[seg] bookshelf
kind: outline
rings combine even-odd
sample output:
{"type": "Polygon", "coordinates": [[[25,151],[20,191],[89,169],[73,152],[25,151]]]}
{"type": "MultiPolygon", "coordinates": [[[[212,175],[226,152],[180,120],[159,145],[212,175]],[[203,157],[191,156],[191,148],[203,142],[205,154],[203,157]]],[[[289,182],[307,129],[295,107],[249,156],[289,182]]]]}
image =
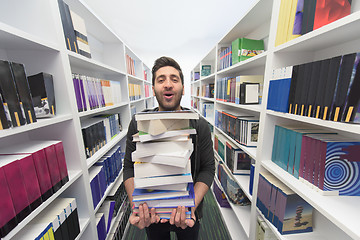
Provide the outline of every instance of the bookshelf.
{"type": "MultiPolygon", "coordinates": [[[[27,76],[42,72],[46,72],[53,75],[57,114],[54,118],[40,119],[35,123],[0,131],[0,145],[4,147],[32,140],[62,140],[69,176],[69,181],[16,226],[4,239],[16,239],[18,233],[37,216],[40,212],[45,211],[47,207],[54,199],[64,197],[72,197],[76,198],[81,233],[75,239],[93,239],[97,235],[95,214],[100,205],[94,210],[92,199],[88,169],[114,146],[119,144],[124,152],[127,128],[131,118],[130,106],[135,105],[137,112],[154,105],[152,93],[146,98],[144,89],[146,84],[151,90],[151,70],[94,12],[83,0],[64,0],[69,7],[85,21],[89,44],[91,52],[91,59],[66,49],[62,23],[57,0],[45,1],[40,0],[28,1],[22,0],[20,1],[8,1],[2,5],[0,12],[0,59],[24,64],[27,76]],[[121,90],[120,102],[114,105],[82,112],[78,112],[73,81],[71,73],[85,74],[84,75],[118,82],[121,90]],[[81,128],[81,122],[96,115],[120,113],[123,130],[90,158],[86,158],[81,128]],[[135,101],[129,101],[128,83],[135,83],[140,86],[141,98],[135,101]],[[130,56],[136,62],[134,74],[128,74],[127,69],[126,55],[130,56]]],[[[122,171],[115,180],[107,189],[101,202],[105,199],[106,195],[122,182],[122,171]]]]}
{"type": "MultiPolygon", "coordinates": [[[[255,239],[256,233],[256,217],[263,214],[256,208],[257,194],[257,185],[260,171],[269,172],[284,183],[305,200],[313,206],[313,232],[297,234],[281,235],[270,222],[266,221],[278,239],[360,239],[360,232],[356,224],[356,217],[359,213],[358,203],[360,197],[354,196],[323,196],[307,184],[293,177],[271,161],[271,157],[274,133],[274,126],[280,124],[301,124],[305,126],[311,126],[335,132],[352,138],[359,139],[360,129],[359,125],[324,120],[267,110],[267,102],[269,83],[273,69],[320,60],[336,56],[360,51],[359,45],[360,1],[352,1],[351,14],[336,21],[275,47],[275,42],[278,18],[280,10],[280,0],[257,0],[234,27],[225,35],[193,69],[191,73],[192,79],[191,84],[192,92],[191,101],[198,101],[196,110],[202,115],[202,103],[210,100],[202,98],[201,85],[211,81],[215,82],[215,92],[220,87],[216,84],[218,79],[225,77],[241,75],[264,75],[262,103],[258,105],[241,105],[219,101],[215,98],[211,100],[214,104],[214,110],[230,110],[234,112],[252,114],[260,117],[260,122],[258,146],[249,153],[249,148],[239,145],[242,149],[251,155],[255,160],[255,170],[253,195],[249,198],[252,202],[251,206],[250,217],[245,220],[238,216],[238,221],[249,239],[255,239]],[[219,60],[216,52],[222,47],[230,46],[232,41],[241,37],[263,39],[265,46],[265,52],[256,56],[219,71],[217,64],[219,60]],[[201,71],[201,66],[210,61],[215,67],[211,76],[194,80],[195,72],[201,71]],[[198,97],[196,93],[200,85],[200,92],[198,97]],[[211,57],[215,50],[215,58],[211,57]]],[[[248,179],[234,175],[237,182],[248,196],[248,179]]],[[[232,141],[228,136],[210,121],[214,128],[214,134],[220,135],[228,141],[232,141]]],[[[226,220],[229,227],[234,223],[226,220]]],[[[236,209],[232,210],[236,216],[236,209]]]]}

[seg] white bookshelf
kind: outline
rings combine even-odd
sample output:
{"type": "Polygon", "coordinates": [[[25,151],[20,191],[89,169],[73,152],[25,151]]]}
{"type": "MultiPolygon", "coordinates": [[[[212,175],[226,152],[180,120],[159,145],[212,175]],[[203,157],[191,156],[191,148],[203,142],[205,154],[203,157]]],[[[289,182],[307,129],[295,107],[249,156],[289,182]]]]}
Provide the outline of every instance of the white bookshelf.
{"type": "MultiPolygon", "coordinates": [[[[144,91],[145,83],[151,88],[151,70],[95,13],[83,0],[64,0],[72,10],[85,20],[91,54],[92,58],[87,58],[79,54],[67,50],[57,0],[35,0],[31,1],[21,0],[19,1],[5,1],[0,10],[0,59],[24,64],[27,76],[43,72],[53,74],[57,114],[54,118],[38,119],[36,123],[0,131],[0,146],[5,146],[25,142],[29,140],[62,140],[69,174],[69,181],[16,226],[4,239],[10,239],[20,232],[29,223],[55,199],[61,197],[76,197],[81,232],[76,239],[93,239],[97,234],[95,216],[96,210],[93,206],[88,169],[114,146],[120,144],[124,152],[127,128],[131,119],[130,104],[136,105],[136,110],[140,111],[146,107],[154,107],[153,96],[145,98],[144,91]],[[115,105],[78,113],[72,77],[71,73],[76,73],[103,79],[120,82],[121,94],[121,102],[115,105]],[[115,114],[120,113],[123,130],[90,158],[86,159],[81,129],[81,122],[86,119],[101,114],[115,114]],[[129,103],[128,82],[135,82],[141,86],[142,99],[129,103]],[[133,77],[127,73],[126,54],[136,60],[136,73],[133,77]],[[147,81],[144,80],[144,70],[146,70],[147,81]]],[[[110,191],[115,191],[122,181],[122,173],[120,173],[115,182],[108,187],[102,201],[110,191]]]]}
{"type": "MultiPolygon", "coordinates": [[[[276,47],[275,42],[280,4],[281,0],[258,0],[230,31],[226,34],[192,70],[191,75],[200,70],[203,62],[212,61],[215,68],[211,75],[191,82],[192,93],[191,100],[199,100],[198,112],[202,113],[201,104],[209,99],[202,99],[201,86],[212,81],[215,85],[215,94],[217,89],[217,79],[240,75],[264,75],[264,80],[262,104],[258,105],[239,105],[220,101],[213,99],[215,110],[227,110],[238,113],[249,113],[260,117],[258,148],[252,149],[237,145],[255,159],[255,170],[253,195],[249,196],[248,190],[249,178],[242,176],[233,175],[239,185],[252,202],[249,218],[243,218],[233,210],[240,226],[235,227],[245,229],[249,239],[255,239],[256,229],[256,215],[262,215],[256,206],[257,186],[260,171],[268,171],[283,182],[314,207],[313,220],[313,232],[300,234],[281,235],[269,221],[266,222],[275,233],[278,239],[360,239],[360,232],[356,218],[359,213],[358,203],[360,198],[349,196],[323,196],[312,187],[288,174],[270,160],[272,149],[274,133],[274,126],[278,124],[293,124],[298,123],[308,126],[314,126],[354,138],[359,139],[360,135],[360,125],[328,121],[278,112],[266,109],[269,83],[273,69],[320,60],[336,56],[360,51],[360,0],[352,1],[351,14],[343,18],[276,47]],[[244,37],[264,40],[265,46],[265,52],[261,54],[222,70],[218,72],[217,65],[218,60],[217,52],[220,47],[229,46],[234,39],[244,37]],[[200,94],[196,97],[196,90],[200,86],[200,94]],[[215,58],[210,57],[215,49],[215,58]]],[[[229,141],[235,142],[222,131],[214,126],[214,133],[229,141]]],[[[229,227],[234,227],[234,221],[224,219],[229,227]]]]}

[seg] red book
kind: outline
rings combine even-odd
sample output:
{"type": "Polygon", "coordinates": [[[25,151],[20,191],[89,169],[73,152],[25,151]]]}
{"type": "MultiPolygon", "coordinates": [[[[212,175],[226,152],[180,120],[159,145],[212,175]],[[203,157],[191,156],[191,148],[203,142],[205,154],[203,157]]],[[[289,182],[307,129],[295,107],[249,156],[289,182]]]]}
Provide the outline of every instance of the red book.
{"type": "Polygon", "coordinates": [[[351,13],[351,1],[347,0],[317,0],[314,21],[314,26],[313,28],[314,30],[348,15],[351,13]]]}
{"type": "Polygon", "coordinates": [[[31,210],[25,185],[20,166],[20,161],[18,161],[19,155],[0,155],[0,166],[3,169],[11,196],[15,211],[16,215],[17,221],[20,222],[27,216],[30,214],[31,210]]]}
{"type": "Polygon", "coordinates": [[[15,211],[11,196],[6,179],[5,174],[2,168],[0,168],[0,213],[1,211],[0,218],[0,236],[1,238],[7,235],[17,224],[16,214],[15,211]]]}
{"type": "Polygon", "coordinates": [[[56,153],[60,174],[62,185],[63,185],[70,180],[69,179],[67,167],[64,150],[63,145],[64,144],[60,141],[54,141],[54,145],[56,153]]]}
{"type": "Polygon", "coordinates": [[[44,149],[49,170],[51,180],[54,192],[58,191],[61,187],[62,186],[60,172],[55,149],[54,145],[44,143],[44,149]]]}

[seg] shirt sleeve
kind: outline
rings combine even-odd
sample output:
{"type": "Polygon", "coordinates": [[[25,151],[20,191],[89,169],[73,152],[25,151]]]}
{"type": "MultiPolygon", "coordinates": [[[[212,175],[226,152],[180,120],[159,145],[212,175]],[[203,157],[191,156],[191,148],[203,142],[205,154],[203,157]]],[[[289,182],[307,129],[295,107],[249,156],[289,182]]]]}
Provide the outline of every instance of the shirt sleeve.
{"type": "Polygon", "coordinates": [[[126,145],[124,161],[123,177],[123,181],[127,180],[129,178],[134,177],[134,164],[132,161],[132,154],[136,149],[136,143],[132,142],[133,138],[132,136],[136,133],[137,133],[137,127],[136,122],[134,116],[133,116],[131,121],[130,122],[128,129],[126,141],[126,145]]]}
{"type": "Polygon", "coordinates": [[[212,183],[214,179],[215,171],[215,164],[213,148],[213,143],[211,137],[211,132],[206,120],[200,117],[198,128],[199,132],[198,133],[198,156],[200,160],[200,166],[198,174],[195,182],[202,182],[206,184],[210,188],[212,183]]]}

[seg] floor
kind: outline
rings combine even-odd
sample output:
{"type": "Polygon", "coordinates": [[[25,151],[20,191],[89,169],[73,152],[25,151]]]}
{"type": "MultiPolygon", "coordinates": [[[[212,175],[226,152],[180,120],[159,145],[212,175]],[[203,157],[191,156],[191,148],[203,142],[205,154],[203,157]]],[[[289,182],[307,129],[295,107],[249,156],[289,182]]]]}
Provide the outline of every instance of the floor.
{"type": "MultiPolygon", "coordinates": [[[[231,239],[230,235],[226,226],[222,218],[221,213],[219,209],[213,194],[209,191],[204,197],[203,216],[201,224],[199,235],[199,240],[212,240],[210,239],[219,240],[217,239],[226,240],[231,239]]],[[[147,239],[146,235],[145,230],[141,230],[131,225],[123,239],[130,240],[145,240],[147,239]]],[[[170,238],[173,240],[177,240],[176,235],[172,233],[170,238]]]]}

